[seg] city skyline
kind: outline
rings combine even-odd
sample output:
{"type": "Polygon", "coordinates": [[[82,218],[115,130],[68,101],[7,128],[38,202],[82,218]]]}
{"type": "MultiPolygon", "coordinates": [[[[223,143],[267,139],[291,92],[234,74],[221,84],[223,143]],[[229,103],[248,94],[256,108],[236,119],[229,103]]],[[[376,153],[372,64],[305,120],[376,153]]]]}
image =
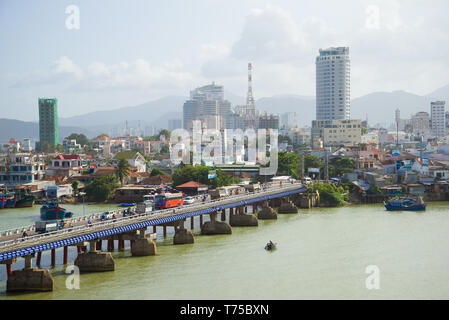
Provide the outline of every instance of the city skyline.
{"type": "Polygon", "coordinates": [[[314,96],[315,86],[314,75],[315,71],[314,60],[318,49],[336,46],[347,46],[351,48],[351,97],[356,98],[372,92],[403,90],[422,95],[447,85],[448,62],[444,59],[448,37],[444,14],[448,5],[442,1],[434,1],[432,6],[406,1],[347,1],[353,10],[345,12],[336,4],[328,2],[319,6],[308,2],[300,4],[289,1],[280,1],[274,5],[269,1],[230,2],[213,11],[211,5],[200,1],[190,5],[175,1],[156,5],[136,0],[130,9],[115,1],[91,3],[80,1],[76,3],[80,11],[80,30],[69,30],[65,27],[67,0],[56,4],[43,1],[38,4],[27,4],[4,1],[0,6],[1,35],[6,44],[0,67],[0,91],[8,108],[4,108],[2,117],[36,121],[35,99],[40,96],[56,96],[61,104],[60,114],[62,118],[86,113],[93,110],[111,110],[125,106],[136,105],[170,95],[183,95],[192,88],[214,81],[222,84],[232,92],[242,97],[246,95],[246,63],[251,60],[255,67],[253,88],[258,98],[281,94],[292,94],[314,96]],[[182,30],[169,24],[173,18],[186,27],[182,30]],[[197,15],[204,17],[201,23],[186,24],[197,15]],[[219,22],[231,18],[236,22],[231,25],[219,22]],[[37,19],[45,13],[46,19],[37,19]],[[41,21],[36,29],[35,21],[41,21]]]}

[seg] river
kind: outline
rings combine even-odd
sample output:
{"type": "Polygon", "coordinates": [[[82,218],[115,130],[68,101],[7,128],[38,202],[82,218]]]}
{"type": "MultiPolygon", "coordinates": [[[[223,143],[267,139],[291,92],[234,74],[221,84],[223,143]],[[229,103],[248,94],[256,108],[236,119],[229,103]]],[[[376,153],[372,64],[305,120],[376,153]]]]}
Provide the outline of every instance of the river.
{"type": "MultiPolygon", "coordinates": [[[[232,235],[212,236],[201,236],[196,221],[195,244],[172,246],[172,227],[166,239],[161,238],[162,229],[158,230],[158,255],[147,257],[131,257],[128,246],[125,252],[113,252],[117,267],[115,272],[82,274],[79,291],[66,289],[67,276],[62,265],[62,249],[57,250],[57,265],[52,271],[55,282],[55,291],[46,293],[6,294],[6,267],[0,264],[0,299],[342,299],[449,299],[449,231],[449,203],[437,202],[429,204],[426,212],[409,212],[389,213],[380,205],[349,206],[340,208],[301,210],[299,214],[280,215],[277,221],[259,221],[259,227],[243,228],[233,227],[232,235]],[[378,270],[379,288],[368,290],[365,279],[374,275],[372,270],[378,270]],[[268,239],[278,243],[278,249],[272,252],[265,251],[264,246],[268,239]]],[[[28,209],[0,210],[0,229],[30,224],[36,219],[39,205],[28,209]]],[[[50,258],[48,253],[42,257],[42,267],[50,269],[50,258]]],[[[69,263],[73,263],[76,256],[76,248],[69,247],[69,263]]],[[[84,206],[91,212],[103,211],[106,206],[84,206]]],[[[83,207],[65,205],[69,209],[80,215],[83,207]]],[[[22,268],[24,259],[20,259],[13,269],[22,268]]]]}

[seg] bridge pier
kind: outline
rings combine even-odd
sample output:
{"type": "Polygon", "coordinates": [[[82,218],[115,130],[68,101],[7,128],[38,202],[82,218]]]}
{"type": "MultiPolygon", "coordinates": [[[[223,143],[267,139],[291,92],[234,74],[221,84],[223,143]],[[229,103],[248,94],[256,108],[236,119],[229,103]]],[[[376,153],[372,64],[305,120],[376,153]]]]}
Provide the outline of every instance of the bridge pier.
{"type": "Polygon", "coordinates": [[[68,247],[66,246],[64,246],[63,251],[63,264],[66,265],[68,264],[68,247]]]}
{"type": "Polygon", "coordinates": [[[238,213],[230,217],[230,221],[229,222],[230,226],[235,227],[233,226],[242,227],[258,226],[258,221],[255,215],[253,214],[248,214],[244,212],[248,210],[246,206],[244,207],[238,207],[237,210],[238,213]]]}
{"type": "Polygon", "coordinates": [[[282,198],[280,198],[281,202],[281,204],[278,210],[278,213],[281,214],[291,214],[298,213],[298,209],[292,201],[290,201],[287,197],[287,201],[282,202],[282,198]]]}
{"type": "Polygon", "coordinates": [[[132,257],[133,256],[146,256],[157,255],[157,249],[156,244],[152,241],[151,237],[147,237],[145,236],[146,228],[144,228],[139,230],[139,234],[138,237],[133,244],[131,248],[132,257]]]}
{"type": "Polygon", "coordinates": [[[81,272],[96,272],[115,271],[115,262],[110,252],[104,252],[98,251],[96,246],[97,240],[90,240],[89,243],[90,252],[79,253],[74,263],[78,267],[81,272]]]}
{"type": "Polygon", "coordinates": [[[34,291],[38,292],[53,291],[54,289],[54,281],[49,270],[46,269],[32,268],[32,262],[34,255],[30,255],[24,256],[25,260],[25,265],[24,269],[12,271],[7,281],[7,292],[15,292],[34,291]]]}
{"type": "Polygon", "coordinates": [[[257,214],[257,218],[261,220],[273,220],[278,218],[278,216],[276,212],[273,208],[268,205],[268,200],[266,203],[262,202],[262,210],[257,214]]]}
{"type": "Polygon", "coordinates": [[[51,249],[51,266],[54,267],[55,267],[56,261],[55,262],[56,258],[56,254],[55,249],[51,249]]]}
{"type": "Polygon", "coordinates": [[[179,221],[177,228],[175,225],[175,234],[173,240],[173,244],[189,244],[194,243],[194,237],[192,232],[184,227],[184,220],[179,221]]]}
{"type": "Polygon", "coordinates": [[[230,224],[225,221],[217,221],[216,218],[217,212],[212,212],[208,215],[210,215],[210,221],[209,221],[205,223],[201,227],[201,234],[204,235],[229,234],[232,234],[232,229],[230,225],[230,224]]]}

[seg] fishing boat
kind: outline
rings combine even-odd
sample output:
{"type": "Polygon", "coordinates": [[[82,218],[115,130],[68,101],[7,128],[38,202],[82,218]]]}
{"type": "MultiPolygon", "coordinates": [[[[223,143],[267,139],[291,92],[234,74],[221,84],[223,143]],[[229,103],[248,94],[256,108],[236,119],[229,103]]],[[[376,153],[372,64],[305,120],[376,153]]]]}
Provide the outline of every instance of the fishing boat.
{"type": "Polygon", "coordinates": [[[15,207],[18,208],[31,207],[34,205],[35,201],[35,196],[30,193],[29,189],[22,188],[15,189],[16,197],[16,203],[15,207]]]}
{"type": "Polygon", "coordinates": [[[69,212],[64,208],[60,207],[57,200],[48,200],[43,203],[43,204],[40,210],[40,216],[41,220],[57,220],[67,218],[71,218],[73,214],[73,213],[69,212]]]}
{"type": "Polygon", "coordinates": [[[272,250],[276,249],[276,247],[277,243],[267,243],[265,247],[265,250],[272,250]]]}
{"type": "Polygon", "coordinates": [[[384,202],[384,204],[385,208],[389,211],[402,211],[400,210],[409,211],[424,211],[426,208],[426,204],[421,197],[411,197],[405,196],[407,197],[395,197],[391,198],[388,202],[384,202]]]}
{"type": "Polygon", "coordinates": [[[4,193],[0,193],[0,209],[1,209],[5,208],[7,200],[7,195],[4,193]]]}
{"type": "Polygon", "coordinates": [[[6,203],[4,207],[7,208],[14,208],[16,205],[16,196],[14,192],[8,192],[6,195],[6,203]]]}

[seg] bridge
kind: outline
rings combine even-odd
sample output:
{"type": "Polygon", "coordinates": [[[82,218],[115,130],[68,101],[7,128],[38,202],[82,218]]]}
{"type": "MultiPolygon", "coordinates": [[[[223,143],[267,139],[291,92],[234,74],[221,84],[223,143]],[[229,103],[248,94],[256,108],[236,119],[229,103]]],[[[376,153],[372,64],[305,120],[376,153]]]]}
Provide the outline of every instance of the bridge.
{"type": "Polygon", "coordinates": [[[54,281],[48,269],[39,269],[42,252],[51,250],[51,265],[55,266],[55,253],[57,248],[63,248],[63,258],[64,264],[68,263],[68,246],[77,246],[77,257],[74,263],[79,268],[80,272],[102,272],[115,270],[115,262],[110,252],[101,252],[102,240],[108,240],[108,251],[114,250],[114,240],[118,240],[119,250],[124,250],[124,240],[130,240],[132,256],[145,256],[158,254],[156,244],[153,240],[156,234],[156,226],[162,226],[165,238],[167,225],[174,227],[175,233],[173,240],[174,244],[194,243],[193,233],[185,227],[186,221],[190,217],[192,230],[194,226],[194,218],[199,216],[202,235],[226,234],[232,234],[232,227],[258,226],[258,219],[277,219],[277,213],[297,213],[298,209],[292,199],[303,208],[302,202],[305,198],[309,203],[304,207],[309,207],[317,201],[316,197],[297,197],[308,190],[301,184],[296,183],[277,186],[252,192],[228,196],[220,199],[186,205],[176,208],[154,211],[142,214],[133,214],[102,221],[99,214],[75,219],[69,226],[61,230],[41,234],[33,233],[33,226],[22,228],[29,231],[33,234],[23,238],[15,236],[9,232],[0,232],[0,264],[6,264],[8,277],[7,284],[7,291],[52,291],[54,287],[54,281]],[[11,265],[15,263],[20,256],[25,259],[25,269],[12,271],[11,265]],[[37,254],[36,267],[32,268],[32,260],[37,254]],[[248,214],[247,207],[253,205],[253,214],[248,214]],[[203,223],[203,215],[209,215],[209,221],[203,223]],[[147,227],[153,227],[153,233],[146,233],[147,227]],[[228,217],[229,222],[226,221],[226,209],[229,213],[228,217]],[[277,212],[273,209],[277,204],[278,208],[277,212]],[[221,221],[216,220],[221,213],[221,221]],[[87,224],[89,218],[94,221],[87,224]],[[261,210],[255,215],[260,207],[261,210]]]}

